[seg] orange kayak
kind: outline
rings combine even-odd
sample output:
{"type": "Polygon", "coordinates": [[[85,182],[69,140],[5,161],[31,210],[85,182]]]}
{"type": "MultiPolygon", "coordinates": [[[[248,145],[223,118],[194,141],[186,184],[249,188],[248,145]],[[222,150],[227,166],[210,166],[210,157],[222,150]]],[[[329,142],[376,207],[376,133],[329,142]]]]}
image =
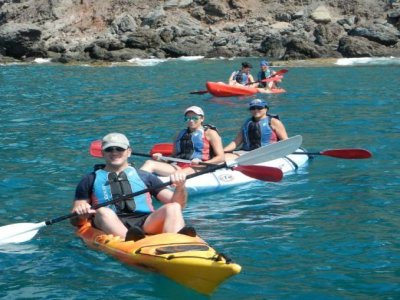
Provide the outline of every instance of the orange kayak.
{"type": "Polygon", "coordinates": [[[116,236],[108,235],[86,223],[77,230],[77,235],[91,248],[102,251],[112,256],[129,265],[160,273],[176,282],[192,289],[200,293],[209,295],[225,280],[241,271],[241,266],[232,262],[223,255],[218,253],[203,240],[199,237],[192,237],[180,234],[170,233],[166,233],[149,236],[139,241],[125,241],[116,236]]]}

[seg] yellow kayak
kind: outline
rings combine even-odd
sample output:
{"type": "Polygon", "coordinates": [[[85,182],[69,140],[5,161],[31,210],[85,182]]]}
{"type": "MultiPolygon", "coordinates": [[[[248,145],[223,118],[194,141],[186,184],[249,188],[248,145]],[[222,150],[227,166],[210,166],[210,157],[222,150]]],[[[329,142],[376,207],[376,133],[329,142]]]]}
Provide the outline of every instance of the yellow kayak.
{"type": "Polygon", "coordinates": [[[241,266],[232,262],[223,255],[218,253],[199,237],[192,237],[180,234],[170,233],[166,233],[149,236],[139,241],[125,241],[116,236],[108,235],[86,223],[77,230],[77,234],[88,246],[105,252],[127,264],[160,273],[173,280],[200,293],[209,295],[225,280],[241,271],[241,266]]]}

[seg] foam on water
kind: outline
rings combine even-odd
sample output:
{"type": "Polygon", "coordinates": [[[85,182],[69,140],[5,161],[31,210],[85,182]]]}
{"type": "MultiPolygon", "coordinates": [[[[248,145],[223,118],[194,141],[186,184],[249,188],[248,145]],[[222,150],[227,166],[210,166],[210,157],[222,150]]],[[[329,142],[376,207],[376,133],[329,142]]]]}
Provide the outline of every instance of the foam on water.
{"type": "Polygon", "coordinates": [[[342,58],[337,60],[336,65],[345,66],[366,65],[387,65],[400,64],[400,58],[392,57],[364,57],[360,58],[342,58]]]}
{"type": "Polygon", "coordinates": [[[183,57],[175,58],[162,59],[156,58],[145,59],[139,58],[133,58],[129,60],[128,61],[128,62],[138,66],[146,66],[146,67],[150,66],[154,66],[164,62],[172,60],[189,61],[193,61],[200,60],[204,58],[204,56],[181,56],[183,57]]]}
{"type": "Polygon", "coordinates": [[[33,61],[36,63],[41,64],[45,63],[49,63],[51,62],[51,58],[37,58],[33,61]]]}

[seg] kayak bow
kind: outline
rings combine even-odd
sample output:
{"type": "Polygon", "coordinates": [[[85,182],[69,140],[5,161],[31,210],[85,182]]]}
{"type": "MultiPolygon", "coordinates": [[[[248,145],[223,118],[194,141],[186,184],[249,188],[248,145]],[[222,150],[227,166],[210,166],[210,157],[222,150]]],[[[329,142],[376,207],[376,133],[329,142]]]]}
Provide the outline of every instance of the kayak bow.
{"type": "Polygon", "coordinates": [[[120,260],[128,265],[159,273],[175,281],[200,293],[208,295],[212,293],[217,287],[230,277],[237,274],[241,271],[241,266],[232,262],[223,255],[218,253],[203,240],[199,237],[190,237],[185,235],[173,233],[165,233],[149,236],[136,242],[132,241],[126,242],[119,237],[111,235],[107,235],[103,232],[97,229],[92,227],[90,223],[87,223],[77,230],[77,234],[91,248],[102,251],[120,260]]]}

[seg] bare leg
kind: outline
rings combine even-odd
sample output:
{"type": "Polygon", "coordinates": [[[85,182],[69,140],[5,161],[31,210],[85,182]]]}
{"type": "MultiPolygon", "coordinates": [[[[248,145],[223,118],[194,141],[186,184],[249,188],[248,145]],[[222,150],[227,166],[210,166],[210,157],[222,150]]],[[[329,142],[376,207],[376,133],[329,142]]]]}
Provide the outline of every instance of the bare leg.
{"type": "Polygon", "coordinates": [[[126,235],[127,229],[119,219],[115,212],[111,210],[112,209],[105,207],[104,207],[97,209],[94,220],[94,225],[95,223],[96,227],[104,231],[105,233],[119,236],[124,239],[126,235]]]}
{"type": "Polygon", "coordinates": [[[143,226],[143,228],[146,233],[153,234],[169,232],[174,233],[178,232],[185,224],[182,213],[182,209],[179,203],[174,202],[170,203],[164,205],[150,215],[146,220],[143,226]]]}

